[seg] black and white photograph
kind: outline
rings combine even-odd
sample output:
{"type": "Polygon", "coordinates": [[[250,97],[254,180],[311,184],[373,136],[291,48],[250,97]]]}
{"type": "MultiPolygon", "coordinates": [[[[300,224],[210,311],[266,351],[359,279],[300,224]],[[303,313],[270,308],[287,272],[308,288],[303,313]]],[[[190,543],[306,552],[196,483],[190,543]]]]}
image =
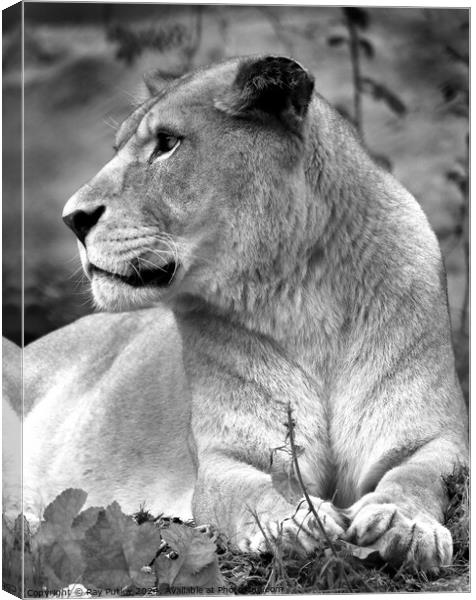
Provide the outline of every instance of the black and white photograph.
{"type": "Polygon", "coordinates": [[[470,5],[359,5],[25,1],[2,8],[2,589],[17,598],[74,598],[470,592],[469,538],[470,124],[470,5]]]}

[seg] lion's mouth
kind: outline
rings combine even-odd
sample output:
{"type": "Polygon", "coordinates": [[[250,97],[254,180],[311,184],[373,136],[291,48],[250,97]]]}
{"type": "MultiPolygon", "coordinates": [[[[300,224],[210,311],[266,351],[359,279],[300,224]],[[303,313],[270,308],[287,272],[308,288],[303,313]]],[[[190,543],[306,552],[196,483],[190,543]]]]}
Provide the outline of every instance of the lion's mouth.
{"type": "Polygon", "coordinates": [[[178,267],[177,262],[170,262],[162,267],[155,269],[150,269],[142,270],[136,269],[132,274],[126,275],[122,275],[104,270],[92,264],[90,266],[91,275],[97,274],[121,281],[133,287],[142,287],[147,286],[162,287],[166,287],[170,286],[176,274],[178,267]]]}

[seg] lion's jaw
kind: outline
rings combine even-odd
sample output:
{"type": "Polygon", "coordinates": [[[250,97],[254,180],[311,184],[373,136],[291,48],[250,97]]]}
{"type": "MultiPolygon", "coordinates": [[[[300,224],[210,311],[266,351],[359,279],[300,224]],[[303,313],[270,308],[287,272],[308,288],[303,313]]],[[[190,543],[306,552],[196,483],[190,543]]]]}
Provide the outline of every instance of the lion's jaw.
{"type": "Polygon", "coordinates": [[[82,244],[78,243],[83,269],[90,282],[93,298],[98,308],[108,310],[119,311],[155,305],[160,301],[166,301],[172,298],[184,275],[187,263],[187,253],[179,244],[158,233],[152,236],[150,232],[142,235],[136,230],[133,237],[127,237],[127,231],[118,228],[107,235],[103,232],[100,236],[93,236],[86,249],[82,244]],[[121,251],[115,248],[122,243],[121,251]],[[112,243],[107,239],[112,238],[112,243]]]}

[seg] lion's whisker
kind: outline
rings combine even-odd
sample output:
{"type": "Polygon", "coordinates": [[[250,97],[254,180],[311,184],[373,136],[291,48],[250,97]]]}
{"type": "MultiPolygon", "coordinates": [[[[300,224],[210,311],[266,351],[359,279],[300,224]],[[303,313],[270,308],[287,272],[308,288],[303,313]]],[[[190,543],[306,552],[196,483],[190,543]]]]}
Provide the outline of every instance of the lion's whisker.
{"type": "Polygon", "coordinates": [[[139,279],[143,284],[143,280],[139,270],[135,267],[131,260],[128,260],[127,263],[135,272],[139,278],[139,279]]]}

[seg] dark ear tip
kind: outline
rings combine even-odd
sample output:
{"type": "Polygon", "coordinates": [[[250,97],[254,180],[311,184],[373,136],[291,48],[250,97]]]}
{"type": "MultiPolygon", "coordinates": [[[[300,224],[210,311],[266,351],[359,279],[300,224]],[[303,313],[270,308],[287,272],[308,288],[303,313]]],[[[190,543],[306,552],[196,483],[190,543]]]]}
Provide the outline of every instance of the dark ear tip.
{"type": "Polygon", "coordinates": [[[290,57],[269,55],[264,57],[255,59],[246,59],[240,66],[235,83],[239,86],[245,82],[249,81],[258,76],[263,80],[272,83],[278,87],[282,87],[290,89],[297,86],[303,86],[305,90],[312,92],[314,84],[314,77],[298,62],[290,57]]]}
{"type": "Polygon", "coordinates": [[[298,73],[305,77],[313,80],[313,76],[298,62],[291,58],[280,56],[269,55],[261,58],[248,58],[243,61],[240,66],[237,79],[245,79],[257,72],[266,73],[277,72],[290,74],[293,73],[298,73]]]}
{"type": "Polygon", "coordinates": [[[227,96],[219,103],[220,107],[235,115],[256,115],[273,114],[287,123],[290,127],[299,128],[311,100],[314,87],[314,77],[296,61],[288,57],[268,55],[260,57],[242,59],[239,63],[234,83],[227,96]]]}

